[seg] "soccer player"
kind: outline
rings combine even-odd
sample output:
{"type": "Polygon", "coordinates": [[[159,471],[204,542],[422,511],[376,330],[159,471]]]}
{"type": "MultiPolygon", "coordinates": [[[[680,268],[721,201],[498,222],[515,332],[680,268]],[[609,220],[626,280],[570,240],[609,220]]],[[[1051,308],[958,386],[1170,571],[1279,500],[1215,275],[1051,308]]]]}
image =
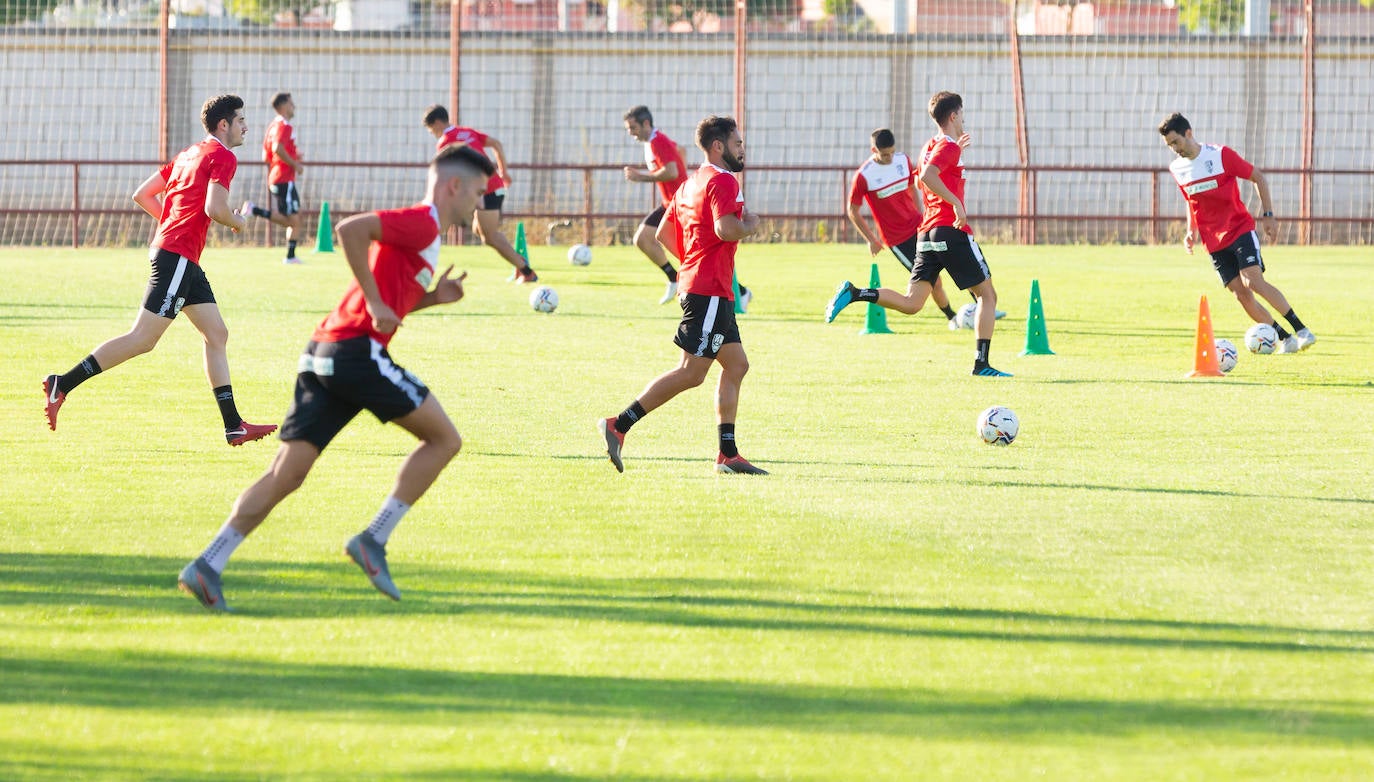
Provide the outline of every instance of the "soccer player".
{"type": "MultiPolygon", "coordinates": [[[[867,241],[870,254],[876,256],[884,247],[888,248],[907,272],[911,272],[918,248],[917,237],[921,219],[915,200],[917,172],[906,154],[895,151],[895,137],[890,129],[879,129],[872,133],[871,156],[856,172],[851,185],[847,213],[850,221],[867,241]],[[864,202],[868,205],[877,226],[876,233],[862,214],[861,207],[864,202]]],[[[950,330],[959,329],[956,311],[952,309],[938,275],[932,283],[931,299],[946,316],[950,330]]]]}
{"type": "Polygon", "coordinates": [[[225,94],[208,99],[203,105],[201,118],[208,135],[145,180],[133,194],[133,200],[159,223],[150,248],[151,274],[144,301],[129,332],[105,342],[65,374],[50,374],[43,380],[46,416],[50,429],[55,430],[58,412],[69,394],[83,382],[130,359],[152,350],[178,314],[183,312],[204,338],[204,367],[223,419],[225,439],[231,447],[262,438],[276,430],[276,425],[254,425],[243,420],[236,407],[227,358],[227,331],[209,282],[199,263],[211,220],[238,232],[246,226],[246,218],[228,207],[229,190],[238,162],[231,149],[243,143],[247,128],[241,97],[225,94]]]}
{"type": "Polygon", "coordinates": [[[293,402],[281,429],[282,443],[266,473],[238,497],[226,522],[203,553],[180,571],[179,586],[211,610],[227,610],[220,576],[231,554],[283,499],[299,488],[325,447],[361,410],[369,410],[382,422],[393,421],[417,437],[421,444],[403,461],[393,490],[367,528],[346,542],[345,553],[357,563],[379,591],[396,601],[401,598],[387,567],[385,547],[392,531],[461,448],[461,437],[437,400],[419,379],[393,362],[386,348],[407,314],[419,309],[460,300],[465,274],[451,279],[452,266],[434,279],[442,235],[452,225],[469,225],[495,168],[485,155],[466,145],[450,145],[439,152],[429,166],[426,200],[411,207],[357,214],[341,222],[336,229],[346,259],[354,275],[338,307],[319,324],[300,358],[293,402]]]}
{"type": "Polygon", "coordinates": [[[539,279],[527,260],[519,254],[500,230],[501,210],[505,196],[505,190],[511,183],[503,148],[500,141],[473,128],[452,125],[446,107],[436,104],[427,108],[422,123],[437,140],[437,149],[456,143],[463,143],[484,154],[489,150],[496,162],[495,172],[490,179],[485,195],[477,209],[473,226],[480,238],[516,269],[512,278],[517,283],[535,282],[539,279]]]}
{"type": "Polygon", "coordinates": [[[1191,255],[1195,239],[1200,235],[1223,285],[1231,291],[1253,321],[1273,326],[1280,340],[1276,353],[1292,353],[1308,349],[1317,339],[1296,315],[1281,291],[1264,279],[1259,239],[1255,231],[1256,223],[1241,199],[1236,178],[1250,179],[1260,197],[1265,241],[1275,241],[1277,230],[1268,183],[1261,171],[1227,146],[1215,144],[1201,144],[1195,140],[1189,121],[1179,113],[1173,113],[1162,122],[1158,129],[1166,145],[1178,155],[1169,167],[1189,208],[1183,246],[1191,255]],[[1256,298],[1256,293],[1280,312],[1293,328],[1293,334],[1284,329],[1256,298]]]}
{"type": "Polygon", "coordinates": [[[674,342],[682,351],[678,367],[654,379],[621,415],[598,421],[611,462],[620,473],[624,471],[621,455],[625,435],[636,422],[683,391],[703,383],[713,363],[719,362],[721,369],[716,398],[720,450],[716,460],[716,472],[765,475],[765,471],[749,463],[738,452],[735,439],[735,422],[741,383],[749,367],[731,304],[734,258],[738,242],[758,232],[760,218],[745,208],[736,174],[744,169],[744,141],[734,119],[711,115],[696,127],[696,142],[706,155],[706,163],[679,189],[667,207],[655,238],[680,262],[679,301],[683,314],[674,342]]]}
{"type": "Polygon", "coordinates": [[[929,113],[940,130],[923,148],[919,180],[926,210],[919,228],[917,255],[906,295],[890,289],[857,288],[848,280],[841,284],[826,309],[826,322],[832,322],[838,313],[854,301],[870,302],[908,314],[915,314],[923,307],[941,270],[947,271],[960,290],[971,290],[977,301],[975,359],[971,375],[988,377],[1006,377],[1011,376],[990,366],[988,357],[995,321],[996,296],[990,271],[968,224],[964,201],[965,182],[958,139],[964,135],[962,98],[957,94],[941,90],[930,99],[929,113]]]}
{"type": "Polygon", "coordinates": [[[634,236],[635,245],[657,266],[663,271],[668,280],[665,292],[659,303],[663,304],[676,298],[678,289],[678,274],[656,237],[656,231],[674,194],[687,179],[687,169],[683,150],[666,134],[655,128],[650,110],[646,106],[640,105],[632,108],[624,114],[623,119],[628,134],[644,144],[645,168],[626,166],[623,170],[625,178],[631,182],[652,182],[658,185],[662,204],[643,219],[634,236]]]}
{"type": "Polygon", "coordinates": [[[300,195],[295,179],[303,170],[304,165],[297,150],[292,120],[295,113],[295,105],[291,95],[283,92],[275,95],[272,102],[276,115],[267,128],[263,143],[263,161],[268,164],[268,176],[269,208],[258,208],[251,200],[244,203],[240,213],[266,218],[286,229],[287,250],[283,264],[300,264],[301,260],[296,256],[297,238],[301,228],[300,207],[300,195]]]}

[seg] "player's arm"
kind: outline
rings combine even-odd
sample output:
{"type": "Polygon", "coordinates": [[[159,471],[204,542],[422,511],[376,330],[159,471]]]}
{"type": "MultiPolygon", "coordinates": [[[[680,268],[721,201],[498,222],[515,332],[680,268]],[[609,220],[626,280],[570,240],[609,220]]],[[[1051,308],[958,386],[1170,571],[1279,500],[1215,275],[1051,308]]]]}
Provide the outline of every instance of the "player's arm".
{"type": "Polygon", "coordinates": [[[876,255],[883,247],[882,242],[862,215],[861,210],[861,204],[850,202],[847,208],[847,214],[850,221],[867,241],[871,255],[876,255]]]}
{"type": "Polygon", "coordinates": [[[298,158],[290,153],[284,144],[279,141],[274,143],[272,150],[274,155],[288,164],[294,171],[299,172],[303,169],[303,162],[298,158]]]}
{"type": "Polygon", "coordinates": [[[968,223],[964,205],[943,182],[940,178],[940,169],[932,163],[927,163],[923,168],[919,177],[922,184],[926,189],[952,205],[955,215],[954,228],[961,228],[968,223]]]}
{"type": "Polygon", "coordinates": [[[210,182],[204,213],[213,220],[237,232],[243,230],[247,225],[246,218],[234,212],[229,205],[229,190],[217,182],[210,182]]]}
{"type": "Polygon", "coordinates": [[[1277,222],[1273,210],[1270,190],[1267,180],[1257,167],[1252,169],[1251,175],[1247,178],[1253,183],[1261,201],[1264,241],[1269,242],[1275,241],[1278,235],[1277,222]]]}
{"type": "Polygon", "coordinates": [[[718,238],[723,241],[738,242],[756,233],[759,225],[759,216],[746,210],[741,210],[742,219],[732,214],[723,214],[717,217],[714,223],[714,230],[718,238]]]}
{"type": "Polygon", "coordinates": [[[657,183],[676,180],[680,174],[676,161],[669,161],[658,169],[638,168],[626,167],[626,177],[632,181],[657,183]],[[634,171],[634,177],[629,173],[634,171]]]}
{"type": "Polygon", "coordinates": [[[351,216],[337,224],[336,231],[347,262],[362,292],[375,329],[382,334],[392,333],[401,322],[395,313],[382,299],[374,276],[369,266],[369,248],[372,242],[382,238],[382,225],[380,217],[374,211],[351,216]]]}
{"type": "Polygon", "coordinates": [[[512,181],[508,171],[507,162],[502,145],[495,137],[487,136],[485,143],[485,147],[491,150],[496,162],[497,174],[502,180],[506,186],[510,186],[512,181]]]}
{"type": "Polygon", "coordinates": [[[142,209],[156,220],[161,220],[161,196],[165,190],[167,183],[161,172],[157,172],[146,179],[132,194],[132,198],[142,209]]]}
{"type": "Polygon", "coordinates": [[[680,228],[675,217],[675,203],[670,202],[661,221],[655,232],[655,239],[678,261],[682,261],[682,250],[680,244],[680,228]]]}
{"type": "Polygon", "coordinates": [[[439,304],[453,303],[464,297],[463,282],[467,275],[466,270],[455,279],[449,276],[454,269],[451,264],[441,275],[437,281],[434,288],[426,293],[412,311],[422,309],[439,304]]]}

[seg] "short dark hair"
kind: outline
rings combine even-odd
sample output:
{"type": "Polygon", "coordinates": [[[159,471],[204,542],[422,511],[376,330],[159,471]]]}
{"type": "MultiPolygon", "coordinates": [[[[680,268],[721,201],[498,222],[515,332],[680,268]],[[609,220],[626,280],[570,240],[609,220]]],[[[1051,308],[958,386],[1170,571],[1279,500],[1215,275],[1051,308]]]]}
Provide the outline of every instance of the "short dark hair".
{"type": "Polygon", "coordinates": [[[426,108],[423,121],[423,124],[427,127],[437,122],[449,123],[450,119],[449,113],[445,107],[439,104],[434,104],[426,108]]]}
{"type": "Polygon", "coordinates": [[[487,177],[493,176],[496,172],[495,166],[487,156],[465,143],[453,143],[445,146],[437,152],[430,164],[432,169],[451,171],[461,176],[475,174],[479,172],[487,177]]]}
{"type": "Polygon", "coordinates": [[[1189,122],[1181,113],[1175,112],[1164,119],[1158,129],[1161,136],[1166,136],[1171,132],[1175,132],[1182,136],[1192,128],[1189,122]]]}
{"type": "Polygon", "coordinates": [[[291,100],[291,94],[287,92],[279,92],[272,99],[271,105],[274,110],[279,110],[286,103],[291,100]]]}
{"type": "Polygon", "coordinates": [[[230,94],[223,94],[208,99],[203,105],[201,115],[202,124],[209,133],[213,134],[221,121],[226,120],[232,122],[236,112],[244,108],[244,102],[239,96],[230,94]]]}
{"type": "Polygon", "coordinates": [[[708,153],[712,144],[717,141],[726,143],[737,127],[736,121],[730,117],[713,115],[699,122],[695,134],[696,142],[699,148],[708,153]]]}
{"type": "Polygon", "coordinates": [[[872,133],[872,141],[874,148],[881,149],[887,148],[895,146],[895,137],[893,133],[890,129],[883,128],[876,130],[872,133]]]}
{"type": "Polygon", "coordinates": [[[654,126],[652,115],[648,107],[644,105],[637,105],[628,110],[623,116],[623,120],[628,121],[632,120],[636,122],[647,122],[650,126],[654,126]]]}
{"type": "Polygon", "coordinates": [[[933,95],[929,103],[929,114],[937,125],[943,126],[954,112],[961,110],[963,106],[962,99],[958,94],[947,91],[940,91],[933,95]]]}

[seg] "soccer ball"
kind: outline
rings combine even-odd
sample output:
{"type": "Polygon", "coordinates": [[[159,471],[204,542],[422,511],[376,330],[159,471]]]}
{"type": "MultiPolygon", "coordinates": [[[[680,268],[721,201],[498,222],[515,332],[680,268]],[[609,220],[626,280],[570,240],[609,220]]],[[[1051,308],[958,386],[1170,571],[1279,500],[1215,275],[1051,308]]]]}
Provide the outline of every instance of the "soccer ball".
{"type": "Polygon", "coordinates": [[[1228,373],[1237,365],[1238,359],[1238,352],[1236,346],[1228,339],[1223,338],[1215,340],[1215,350],[1220,370],[1224,373],[1228,373]]]}
{"type": "Polygon", "coordinates": [[[1019,421],[1015,413],[1007,407],[993,406],[982,412],[978,417],[976,429],[980,437],[988,444],[1000,446],[1005,446],[1011,444],[1017,436],[1019,429],[1019,421]]]}
{"type": "Polygon", "coordinates": [[[1250,352],[1260,354],[1273,354],[1278,340],[1277,333],[1271,325],[1258,323],[1250,327],[1245,334],[1244,340],[1247,348],[1250,352]]]}
{"type": "Polygon", "coordinates": [[[568,259],[570,263],[576,266],[586,266],[590,264],[592,259],[591,249],[588,245],[579,243],[569,248],[568,255],[568,259]]]}
{"type": "Polygon", "coordinates": [[[976,326],[977,314],[977,302],[970,302],[961,307],[956,316],[956,322],[961,329],[974,329],[976,326]]]}
{"type": "Polygon", "coordinates": [[[529,304],[535,311],[547,313],[553,312],[556,308],[559,302],[559,298],[557,294],[551,287],[545,286],[540,286],[531,292],[529,299],[529,304]]]}

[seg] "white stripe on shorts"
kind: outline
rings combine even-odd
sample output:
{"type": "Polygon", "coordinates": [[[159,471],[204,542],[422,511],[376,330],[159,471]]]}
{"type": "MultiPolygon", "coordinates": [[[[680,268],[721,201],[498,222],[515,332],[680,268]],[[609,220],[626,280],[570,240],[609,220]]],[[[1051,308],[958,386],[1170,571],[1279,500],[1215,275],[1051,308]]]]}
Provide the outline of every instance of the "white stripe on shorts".
{"type": "Polygon", "coordinates": [[[711,296],[703,321],[702,327],[701,340],[695,355],[700,357],[704,355],[710,344],[711,334],[714,327],[714,322],[716,318],[721,297],[711,296]]]}
{"type": "Polygon", "coordinates": [[[370,340],[371,348],[371,358],[377,365],[380,374],[391,382],[406,395],[417,408],[422,404],[423,399],[415,383],[408,377],[407,373],[392,363],[388,357],[382,355],[383,346],[375,340],[370,340]]]}
{"type": "Polygon", "coordinates": [[[178,263],[172,279],[168,286],[166,295],[156,315],[167,318],[169,312],[172,308],[174,300],[177,298],[177,292],[184,276],[188,259],[183,256],[178,256],[178,263]]]}
{"type": "Polygon", "coordinates": [[[969,242],[974,256],[985,278],[990,280],[990,270],[986,264],[985,259],[976,241],[970,235],[969,242]]]}
{"type": "Polygon", "coordinates": [[[899,245],[894,245],[889,248],[899,261],[909,272],[912,271],[914,263],[914,259],[907,258],[902,252],[899,245]]]}

